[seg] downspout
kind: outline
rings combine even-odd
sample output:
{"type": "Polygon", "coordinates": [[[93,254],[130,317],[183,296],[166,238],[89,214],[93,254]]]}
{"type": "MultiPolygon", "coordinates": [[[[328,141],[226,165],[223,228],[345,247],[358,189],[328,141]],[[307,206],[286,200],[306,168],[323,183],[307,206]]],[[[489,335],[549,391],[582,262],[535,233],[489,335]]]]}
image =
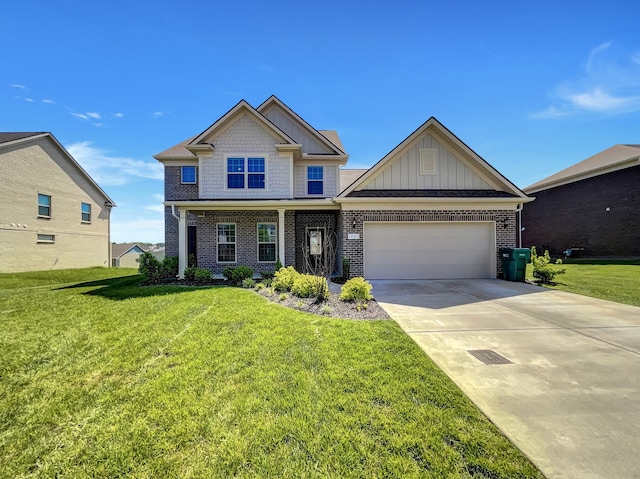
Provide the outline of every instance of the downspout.
{"type": "Polygon", "coordinates": [[[522,249],[522,219],[521,212],[522,214],[523,204],[521,203],[519,204],[518,204],[516,208],[516,212],[518,213],[518,247],[522,249]]]}
{"type": "Polygon", "coordinates": [[[178,216],[175,212],[175,204],[173,203],[171,203],[171,212],[172,216],[178,220],[178,221],[180,220],[180,216],[178,216]]]}

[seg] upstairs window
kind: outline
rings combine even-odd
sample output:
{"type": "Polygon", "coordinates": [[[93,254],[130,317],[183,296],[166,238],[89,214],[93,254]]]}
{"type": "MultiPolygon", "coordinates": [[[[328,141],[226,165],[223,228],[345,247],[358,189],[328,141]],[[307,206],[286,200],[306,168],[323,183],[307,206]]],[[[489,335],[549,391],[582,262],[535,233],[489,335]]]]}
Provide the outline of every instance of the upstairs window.
{"type": "Polygon", "coordinates": [[[51,195],[38,194],[38,217],[51,217],[51,195]]]}
{"type": "Polygon", "coordinates": [[[307,166],[307,193],[310,195],[321,195],[324,193],[323,180],[323,166],[307,166]]]}
{"type": "Polygon", "coordinates": [[[55,243],[55,235],[51,234],[37,234],[37,242],[40,243],[55,243]]]}
{"type": "Polygon", "coordinates": [[[196,184],[196,166],[181,166],[181,184],[196,184]]]}
{"type": "Polygon", "coordinates": [[[227,158],[227,189],[265,189],[265,158],[261,157],[254,157],[244,158],[235,157],[231,158],[227,158]]]}
{"type": "Polygon", "coordinates": [[[91,205],[87,203],[81,203],[81,218],[82,222],[86,223],[90,223],[91,221],[91,205]]]}

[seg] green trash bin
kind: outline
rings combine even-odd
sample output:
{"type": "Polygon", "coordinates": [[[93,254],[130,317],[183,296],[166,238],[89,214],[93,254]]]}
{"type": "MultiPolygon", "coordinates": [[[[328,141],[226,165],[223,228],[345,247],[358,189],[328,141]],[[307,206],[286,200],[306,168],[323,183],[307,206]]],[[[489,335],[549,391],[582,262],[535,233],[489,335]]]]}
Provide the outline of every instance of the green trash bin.
{"type": "Polygon", "coordinates": [[[500,248],[499,252],[502,260],[502,268],[504,280],[516,282],[524,282],[526,275],[526,264],[530,262],[531,254],[530,250],[526,248],[500,248]]]}

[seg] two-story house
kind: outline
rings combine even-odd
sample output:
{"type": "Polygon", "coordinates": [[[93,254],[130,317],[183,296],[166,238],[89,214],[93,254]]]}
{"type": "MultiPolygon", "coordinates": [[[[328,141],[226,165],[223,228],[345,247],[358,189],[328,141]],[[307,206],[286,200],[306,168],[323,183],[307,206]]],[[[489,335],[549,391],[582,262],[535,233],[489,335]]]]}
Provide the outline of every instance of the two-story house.
{"type": "Polygon", "coordinates": [[[111,262],[110,225],[110,213],[115,204],[109,197],[64,148],[50,132],[25,132],[21,133],[0,133],[0,272],[15,272],[99,266],[109,267],[111,262]]]}
{"type": "Polygon", "coordinates": [[[304,252],[331,239],[337,250],[336,270],[340,269],[341,257],[349,257],[352,275],[363,275],[371,279],[394,278],[495,277],[499,271],[498,246],[515,246],[516,213],[529,198],[432,117],[369,170],[344,170],[348,159],[337,133],[331,130],[316,130],[274,95],[256,108],[242,100],[203,132],[154,156],[165,166],[165,232],[166,256],[179,256],[179,271],[183,271],[191,256],[199,265],[219,274],[227,266],[246,265],[257,271],[272,270],[277,261],[304,270],[304,252]]]}

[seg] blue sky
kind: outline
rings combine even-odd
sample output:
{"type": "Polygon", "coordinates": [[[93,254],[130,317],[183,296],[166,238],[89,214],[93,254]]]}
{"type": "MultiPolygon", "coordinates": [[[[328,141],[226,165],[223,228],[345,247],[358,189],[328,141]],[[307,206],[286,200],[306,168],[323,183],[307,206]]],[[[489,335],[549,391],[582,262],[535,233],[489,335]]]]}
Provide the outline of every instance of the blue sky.
{"type": "Polygon", "coordinates": [[[163,242],[162,167],[151,156],[205,129],[242,98],[256,107],[273,93],[316,128],[337,130],[350,157],[349,168],[370,167],[432,115],[519,187],[524,187],[618,143],[640,143],[640,4],[636,1],[540,1],[536,2],[466,1],[437,2],[421,1],[270,1],[220,2],[180,1],[45,2],[28,0],[3,4],[0,22],[0,42],[4,46],[0,78],[0,131],[51,131],[119,206],[112,213],[112,241],[163,242]]]}

